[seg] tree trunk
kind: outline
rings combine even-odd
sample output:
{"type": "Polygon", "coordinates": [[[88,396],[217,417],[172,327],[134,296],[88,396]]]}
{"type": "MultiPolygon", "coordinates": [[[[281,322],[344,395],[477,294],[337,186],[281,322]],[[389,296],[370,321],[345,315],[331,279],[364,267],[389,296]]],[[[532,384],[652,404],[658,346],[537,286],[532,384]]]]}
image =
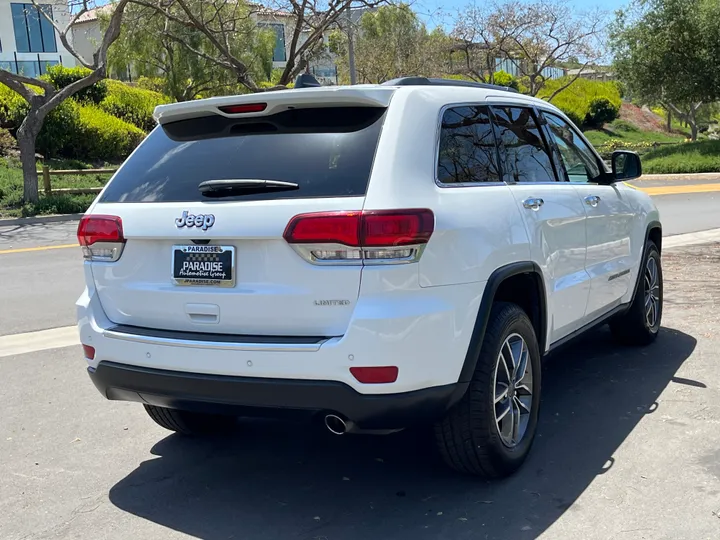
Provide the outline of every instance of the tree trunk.
{"type": "Polygon", "coordinates": [[[691,138],[692,142],[696,142],[698,134],[698,127],[697,123],[696,110],[691,104],[689,113],[687,116],[687,123],[691,130],[691,138]]]}
{"type": "Polygon", "coordinates": [[[36,159],[36,139],[38,131],[32,129],[28,124],[32,123],[30,113],[28,115],[17,132],[17,138],[23,173],[24,186],[23,193],[23,198],[24,202],[36,203],[39,199],[38,188],[38,179],[36,159]]]}
{"type": "Polygon", "coordinates": [[[672,132],[672,111],[668,107],[667,112],[667,131],[668,133],[672,132]]]}

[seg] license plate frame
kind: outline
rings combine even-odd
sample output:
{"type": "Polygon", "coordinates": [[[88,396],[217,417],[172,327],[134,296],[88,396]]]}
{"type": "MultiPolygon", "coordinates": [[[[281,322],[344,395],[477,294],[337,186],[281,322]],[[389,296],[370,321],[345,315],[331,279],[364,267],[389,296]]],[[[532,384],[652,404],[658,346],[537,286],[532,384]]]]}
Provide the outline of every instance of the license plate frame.
{"type": "Polygon", "coordinates": [[[171,277],[174,284],[180,286],[213,287],[234,287],[236,276],[236,255],[234,246],[220,245],[207,245],[184,244],[172,246],[171,258],[171,277]],[[221,269],[217,271],[199,268],[191,269],[183,266],[184,262],[195,263],[221,263],[221,269]],[[220,271],[225,276],[229,271],[230,277],[216,277],[220,271]],[[187,259],[197,259],[188,261],[187,259]]]}

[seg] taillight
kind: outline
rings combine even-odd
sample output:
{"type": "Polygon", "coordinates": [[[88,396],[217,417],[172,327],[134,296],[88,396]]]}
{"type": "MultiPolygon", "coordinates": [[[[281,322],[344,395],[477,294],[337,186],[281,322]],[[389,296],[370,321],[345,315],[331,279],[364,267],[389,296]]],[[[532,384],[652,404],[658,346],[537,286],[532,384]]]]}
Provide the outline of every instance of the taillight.
{"type": "Polygon", "coordinates": [[[434,215],[430,209],[401,210],[326,212],[303,214],[294,217],[287,226],[284,235],[285,240],[305,259],[316,264],[393,264],[414,262],[418,260],[434,229],[434,215]]]}
{"type": "Polygon", "coordinates": [[[254,103],[250,104],[244,104],[225,106],[218,107],[220,111],[230,114],[255,113],[264,111],[267,107],[267,103],[254,103]]]}
{"type": "Polygon", "coordinates": [[[120,258],[125,242],[121,217],[105,215],[86,215],[81,218],[77,232],[78,242],[82,248],[85,260],[112,262],[116,261],[120,258]]]}

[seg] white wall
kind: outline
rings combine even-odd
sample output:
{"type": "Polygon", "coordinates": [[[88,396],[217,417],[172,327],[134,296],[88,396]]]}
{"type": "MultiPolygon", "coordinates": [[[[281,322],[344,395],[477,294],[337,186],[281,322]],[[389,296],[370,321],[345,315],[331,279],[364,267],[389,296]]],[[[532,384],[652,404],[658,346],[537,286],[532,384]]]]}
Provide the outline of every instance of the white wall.
{"type": "MultiPolygon", "coordinates": [[[[2,48],[0,55],[0,67],[8,68],[3,62],[15,61],[16,44],[10,0],[0,0],[0,41],[2,48]]],[[[56,31],[57,53],[17,53],[17,61],[33,61],[37,63],[39,57],[41,62],[46,61],[57,61],[67,66],[71,67],[76,65],[75,59],[63,46],[56,31]]],[[[69,22],[70,18],[67,3],[61,0],[42,0],[43,4],[53,4],[53,18],[62,28],[69,22]]],[[[33,3],[28,0],[24,3],[33,3]]]]}
{"type": "Polygon", "coordinates": [[[88,62],[92,62],[93,54],[98,50],[103,38],[100,22],[96,18],[95,20],[79,23],[73,26],[72,35],[72,45],[81,57],[88,62]]]}

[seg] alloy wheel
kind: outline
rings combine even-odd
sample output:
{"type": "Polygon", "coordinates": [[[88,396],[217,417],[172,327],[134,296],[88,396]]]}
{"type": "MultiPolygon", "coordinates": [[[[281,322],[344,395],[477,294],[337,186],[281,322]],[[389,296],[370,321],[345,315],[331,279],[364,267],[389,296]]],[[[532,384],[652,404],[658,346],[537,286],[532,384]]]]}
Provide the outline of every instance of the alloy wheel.
{"type": "Polygon", "coordinates": [[[497,430],[504,445],[511,448],[517,446],[522,440],[527,430],[532,408],[533,388],[533,376],[529,350],[523,337],[515,333],[507,337],[502,346],[496,362],[494,380],[494,411],[497,430]]]}
{"type": "Polygon", "coordinates": [[[645,304],[644,302],[646,324],[649,329],[653,329],[657,323],[659,315],[660,303],[660,294],[659,271],[657,262],[654,257],[649,257],[645,267],[644,278],[645,304]]]}

